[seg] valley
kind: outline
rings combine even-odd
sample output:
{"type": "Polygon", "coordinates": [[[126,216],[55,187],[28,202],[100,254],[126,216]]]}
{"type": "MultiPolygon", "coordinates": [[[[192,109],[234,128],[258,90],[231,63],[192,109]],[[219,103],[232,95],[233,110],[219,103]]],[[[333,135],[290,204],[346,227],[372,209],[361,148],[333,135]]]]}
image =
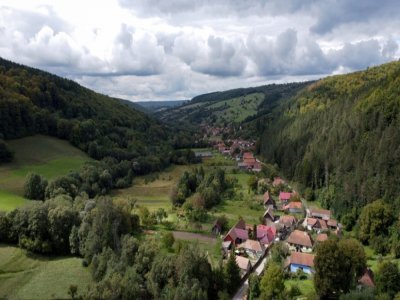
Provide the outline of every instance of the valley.
{"type": "Polygon", "coordinates": [[[189,298],[230,298],[239,292],[256,298],[265,293],[274,293],[288,299],[315,299],[340,294],[364,293],[371,295],[379,292],[385,272],[400,273],[399,197],[397,189],[398,149],[388,150],[389,141],[397,141],[397,87],[400,64],[395,62],[355,73],[330,77],[314,82],[271,85],[201,95],[184,104],[150,114],[111,98],[87,90],[76,84],[49,74],[3,61],[2,76],[17,83],[30,72],[40,81],[59,85],[51,100],[30,90],[36,81],[29,83],[23,95],[12,85],[5,89],[15,97],[0,102],[1,159],[0,174],[0,298],[20,299],[41,298],[47,299],[72,297],[72,292],[90,299],[103,299],[112,294],[120,298],[157,299],[168,292],[177,297],[190,292],[189,298]],[[36,117],[15,118],[15,108],[23,116],[26,112],[36,117]],[[340,275],[344,268],[352,279],[346,281],[340,275]]]}

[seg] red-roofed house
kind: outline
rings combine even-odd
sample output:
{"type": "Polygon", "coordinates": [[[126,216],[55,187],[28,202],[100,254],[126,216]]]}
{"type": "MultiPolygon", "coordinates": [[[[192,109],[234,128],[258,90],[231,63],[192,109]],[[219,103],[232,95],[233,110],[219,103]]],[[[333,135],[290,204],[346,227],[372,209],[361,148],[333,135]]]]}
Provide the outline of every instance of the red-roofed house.
{"type": "Polygon", "coordinates": [[[246,229],[246,225],[243,219],[242,219],[238,221],[238,223],[232,228],[231,228],[224,238],[223,242],[228,242],[228,241],[232,242],[235,246],[245,241],[249,238],[248,235],[248,230],[246,229]]]}
{"type": "Polygon", "coordinates": [[[329,230],[328,229],[328,227],[326,221],[321,219],[311,218],[309,217],[304,220],[303,225],[305,227],[309,230],[314,230],[318,232],[325,231],[329,230]]]}
{"type": "Polygon", "coordinates": [[[291,255],[287,261],[286,265],[287,265],[290,271],[290,272],[295,273],[299,270],[301,270],[306,273],[311,275],[314,271],[313,266],[314,268],[314,261],[315,255],[311,254],[304,253],[298,252],[292,252],[291,255]]]}
{"type": "Polygon", "coordinates": [[[280,224],[286,228],[289,229],[293,229],[295,226],[297,222],[296,218],[294,216],[288,215],[281,215],[279,219],[279,224],[280,224]]]}
{"type": "Polygon", "coordinates": [[[320,209],[310,209],[309,217],[326,220],[327,222],[330,218],[331,220],[331,214],[330,210],[320,209]]]}
{"type": "Polygon", "coordinates": [[[292,193],[288,192],[283,192],[281,191],[279,195],[279,199],[285,206],[288,203],[292,195],[292,193]]]}
{"type": "Polygon", "coordinates": [[[311,238],[308,234],[307,232],[302,231],[298,230],[294,230],[290,235],[287,240],[288,244],[291,251],[306,252],[311,252],[313,244],[311,238]]]}
{"type": "Polygon", "coordinates": [[[319,233],[316,238],[316,242],[322,242],[328,240],[328,235],[325,233],[319,233]]]}
{"type": "Polygon", "coordinates": [[[298,201],[294,202],[290,202],[282,208],[285,210],[291,213],[302,213],[303,211],[303,207],[302,202],[296,202],[298,201]]]}
{"type": "Polygon", "coordinates": [[[251,269],[251,263],[249,259],[241,256],[236,256],[236,262],[239,267],[241,272],[241,276],[244,277],[251,269]]]}
{"type": "Polygon", "coordinates": [[[257,226],[257,240],[260,241],[261,244],[266,245],[266,246],[272,244],[276,237],[276,229],[274,226],[258,225],[257,226]]]}
{"type": "Polygon", "coordinates": [[[263,196],[263,204],[266,209],[270,208],[274,208],[275,207],[275,203],[271,196],[270,197],[269,191],[266,191],[263,196]]]}
{"type": "Polygon", "coordinates": [[[239,245],[238,246],[237,248],[240,249],[240,248],[244,249],[249,256],[252,256],[258,259],[259,258],[263,256],[265,252],[265,248],[263,244],[262,245],[259,241],[251,240],[250,239],[239,245]]]}

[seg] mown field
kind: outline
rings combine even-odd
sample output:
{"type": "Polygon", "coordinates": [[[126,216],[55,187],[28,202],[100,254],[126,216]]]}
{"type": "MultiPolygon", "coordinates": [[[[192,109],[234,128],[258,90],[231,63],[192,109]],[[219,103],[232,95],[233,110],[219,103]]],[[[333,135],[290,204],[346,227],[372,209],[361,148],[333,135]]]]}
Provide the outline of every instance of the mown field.
{"type": "Polygon", "coordinates": [[[58,176],[66,174],[72,170],[76,170],[83,166],[85,162],[91,160],[85,153],[74,147],[65,141],[50,137],[37,135],[16,140],[8,141],[9,146],[15,153],[15,157],[12,163],[4,164],[0,165],[0,210],[7,211],[22,205],[27,201],[23,197],[23,187],[26,176],[29,172],[34,172],[40,174],[48,179],[52,179],[58,176]]]}
{"type": "Polygon", "coordinates": [[[30,254],[27,252],[18,248],[2,244],[0,244],[0,299],[69,299],[68,290],[70,285],[74,285],[78,286],[78,294],[86,290],[88,285],[92,282],[90,270],[82,266],[81,259],[73,257],[48,257],[30,254]]]}

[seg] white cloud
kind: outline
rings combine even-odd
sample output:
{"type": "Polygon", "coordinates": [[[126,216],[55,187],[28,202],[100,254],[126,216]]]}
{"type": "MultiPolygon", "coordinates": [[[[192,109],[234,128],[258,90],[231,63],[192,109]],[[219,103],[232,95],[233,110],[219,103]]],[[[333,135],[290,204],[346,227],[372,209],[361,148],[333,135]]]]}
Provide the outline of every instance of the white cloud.
{"type": "Polygon", "coordinates": [[[400,21],[397,17],[400,12],[400,2],[393,0],[372,1],[338,0],[314,1],[290,0],[195,0],[191,1],[177,0],[166,1],[158,0],[111,0],[100,4],[97,0],[80,1],[78,6],[69,1],[31,0],[3,0],[0,6],[0,56],[47,70],[76,80],[88,87],[111,95],[132,99],[177,99],[188,98],[200,93],[239,87],[263,84],[274,81],[305,80],[335,73],[356,70],[391,60],[399,57],[400,21]]]}

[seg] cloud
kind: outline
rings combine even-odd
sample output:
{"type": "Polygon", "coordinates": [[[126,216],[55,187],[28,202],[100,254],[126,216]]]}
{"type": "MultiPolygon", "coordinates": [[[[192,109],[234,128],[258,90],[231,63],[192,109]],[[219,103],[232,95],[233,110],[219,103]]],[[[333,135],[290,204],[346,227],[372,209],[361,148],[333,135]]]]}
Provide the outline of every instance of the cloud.
{"type": "Polygon", "coordinates": [[[112,57],[110,65],[111,72],[114,73],[126,75],[132,75],[145,76],[159,74],[162,72],[165,61],[165,53],[163,47],[158,44],[158,40],[154,35],[147,33],[135,33],[135,31],[124,24],[122,24],[121,29],[116,39],[112,52],[112,57]]]}
{"type": "Polygon", "coordinates": [[[400,2],[395,0],[381,0],[383,1],[367,0],[360,1],[354,0],[327,0],[314,3],[312,9],[317,19],[316,23],[310,28],[311,31],[318,34],[323,34],[331,32],[334,29],[345,24],[369,23],[375,21],[387,18],[397,18],[400,7],[400,2]]]}
{"type": "Polygon", "coordinates": [[[111,95],[133,99],[183,99],[201,93],[238,87],[259,85],[276,81],[305,80],[341,72],[350,72],[399,58],[400,24],[400,2],[392,0],[373,1],[339,0],[314,1],[294,0],[173,0],[169,1],[157,0],[112,0],[99,7],[98,3],[88,1],[82,4],[84,8],[77,14],[66,1],[33,0],[28,3],[12,0],[3,0],[0,9],[0,56],[77,80],[88,87],[111,95]],[[98,9],[91,9],[94,3],[98,9]]]}

